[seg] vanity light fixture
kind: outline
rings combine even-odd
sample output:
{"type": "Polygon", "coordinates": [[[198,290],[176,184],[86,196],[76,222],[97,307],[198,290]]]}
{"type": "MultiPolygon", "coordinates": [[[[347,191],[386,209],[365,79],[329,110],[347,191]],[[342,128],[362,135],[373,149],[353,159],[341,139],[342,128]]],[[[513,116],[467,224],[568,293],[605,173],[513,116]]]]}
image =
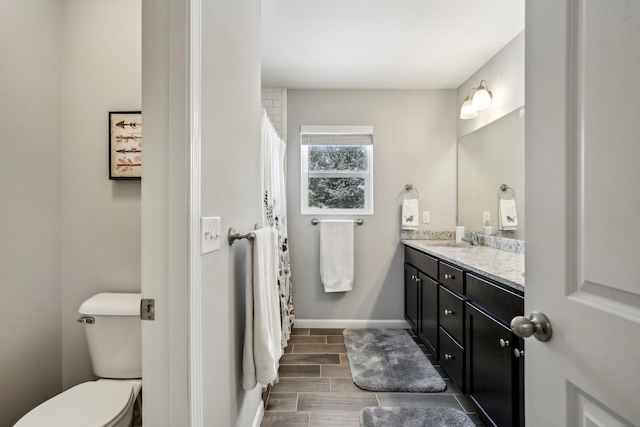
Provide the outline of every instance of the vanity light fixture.
{"type": "Polygon", "coordinates": [[[487,109],[491,106],[492,100],[492,94],[488,89],[486,81],[482,80],[479,87],[470,90],[461,107],[460,114],[460,119],[472,119],[478,117],[478,111],[487,109]],[[470,95],[473,91],[473,96],[470,95]]]}
{"type": "Polygon", "coordinates": [[[460,119],[472,119],[477,117],[478,113],[477,109],[473,107],[471,97],[468,95],[462,105],[460,112],[460,119]]]}
{"type": "Polygon", "coordinates": [[[486,81],[482,80],[479,86],[473,96],[472,100],[472,104],[475,109],[479,111],[487,109],[491,106],[492,100],[492,93],[488,90],[486,81]]]}

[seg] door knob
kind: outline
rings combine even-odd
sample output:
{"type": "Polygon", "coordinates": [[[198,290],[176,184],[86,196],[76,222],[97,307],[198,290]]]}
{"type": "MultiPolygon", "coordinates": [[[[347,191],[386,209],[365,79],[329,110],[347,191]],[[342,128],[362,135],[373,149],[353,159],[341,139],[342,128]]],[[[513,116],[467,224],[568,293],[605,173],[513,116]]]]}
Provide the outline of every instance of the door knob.
{"type": "Polygon", "coordinates": [[[532,335],[539,340],[545,342],[550,340],[552,336],[552,330],[551,325],[547,317],[542,313],[535,311],[528,318],[524,316],[517,316],[512,319],[510,325],[514,334],[520,337],[525,338],[532,336],[532,335]]]}

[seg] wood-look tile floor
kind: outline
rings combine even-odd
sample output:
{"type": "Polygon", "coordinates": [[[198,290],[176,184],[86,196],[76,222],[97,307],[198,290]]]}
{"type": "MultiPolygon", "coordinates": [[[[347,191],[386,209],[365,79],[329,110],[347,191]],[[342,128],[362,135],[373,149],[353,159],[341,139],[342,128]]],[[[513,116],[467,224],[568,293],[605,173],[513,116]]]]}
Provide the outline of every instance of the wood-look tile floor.
{"type": "Polygon", "coordinates": [[[424,346],[419,345],[447,382],[447,390],[439,393],[404,393],[370,392],[362,390],[355,386],[351,378],[342,335],[343,329],[306,329],[294,328],[288,345],[280,362],[279,382],[272,387],[266,399],[266,407],[261,427],[359,427],[359,416],[361,409],[371,406],[452,407],[466,412],[476,425],[480,426],[484,425],[459,389],[453,384],[424,346]]]}

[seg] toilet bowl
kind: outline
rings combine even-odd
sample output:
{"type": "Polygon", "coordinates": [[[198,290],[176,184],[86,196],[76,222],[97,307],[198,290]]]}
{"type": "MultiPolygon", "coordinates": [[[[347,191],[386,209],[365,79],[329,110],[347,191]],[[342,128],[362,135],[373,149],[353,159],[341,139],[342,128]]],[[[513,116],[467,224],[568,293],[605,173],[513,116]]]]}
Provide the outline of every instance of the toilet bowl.
{"type": "Polygon", "coordinates": [[[53,426],[76,427],[130,427],[134,421],[139,425],[138,420],[134,420],[134,412],[140,413],[141,398],[139,398],[142,384],[141,343],[140,294],[122,293],[101,293],[90,298],[80,306],[79,312],[82,316],[78,321],[84,324],[94,373],[102,379],[81,383],[46,401],[33,409],[19,420],[13,427],[32,427],[53,426]]]}
{"type": "Polygon", "coordinates": [[[51,398],[29,412],[16,423],[14,427],[31,427],[52,425],[70,427],[127,427],[132,425],[133,419],[134,406],[141,388],[141,380],[118,380],[100,379],[79,384],[51,398]]]}

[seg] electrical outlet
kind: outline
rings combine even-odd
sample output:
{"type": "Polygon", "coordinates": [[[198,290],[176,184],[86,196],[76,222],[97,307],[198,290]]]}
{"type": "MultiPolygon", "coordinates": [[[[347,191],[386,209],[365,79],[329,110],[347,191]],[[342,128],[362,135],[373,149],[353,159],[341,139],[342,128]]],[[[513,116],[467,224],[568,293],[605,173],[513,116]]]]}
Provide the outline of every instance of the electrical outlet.
{"type": "Polygon", "coordinates": [[[425,225],[426,224],[430,223],[430,212],[428,211],[423,211],[422,214],[422,221],[425,225]]]}
{"type": "Polygon", "coordinates": [[[491,221],[490,216],[490,212],[486,211],[487,212],[483,212],[483,223],[486,223],[491,221]]]}

